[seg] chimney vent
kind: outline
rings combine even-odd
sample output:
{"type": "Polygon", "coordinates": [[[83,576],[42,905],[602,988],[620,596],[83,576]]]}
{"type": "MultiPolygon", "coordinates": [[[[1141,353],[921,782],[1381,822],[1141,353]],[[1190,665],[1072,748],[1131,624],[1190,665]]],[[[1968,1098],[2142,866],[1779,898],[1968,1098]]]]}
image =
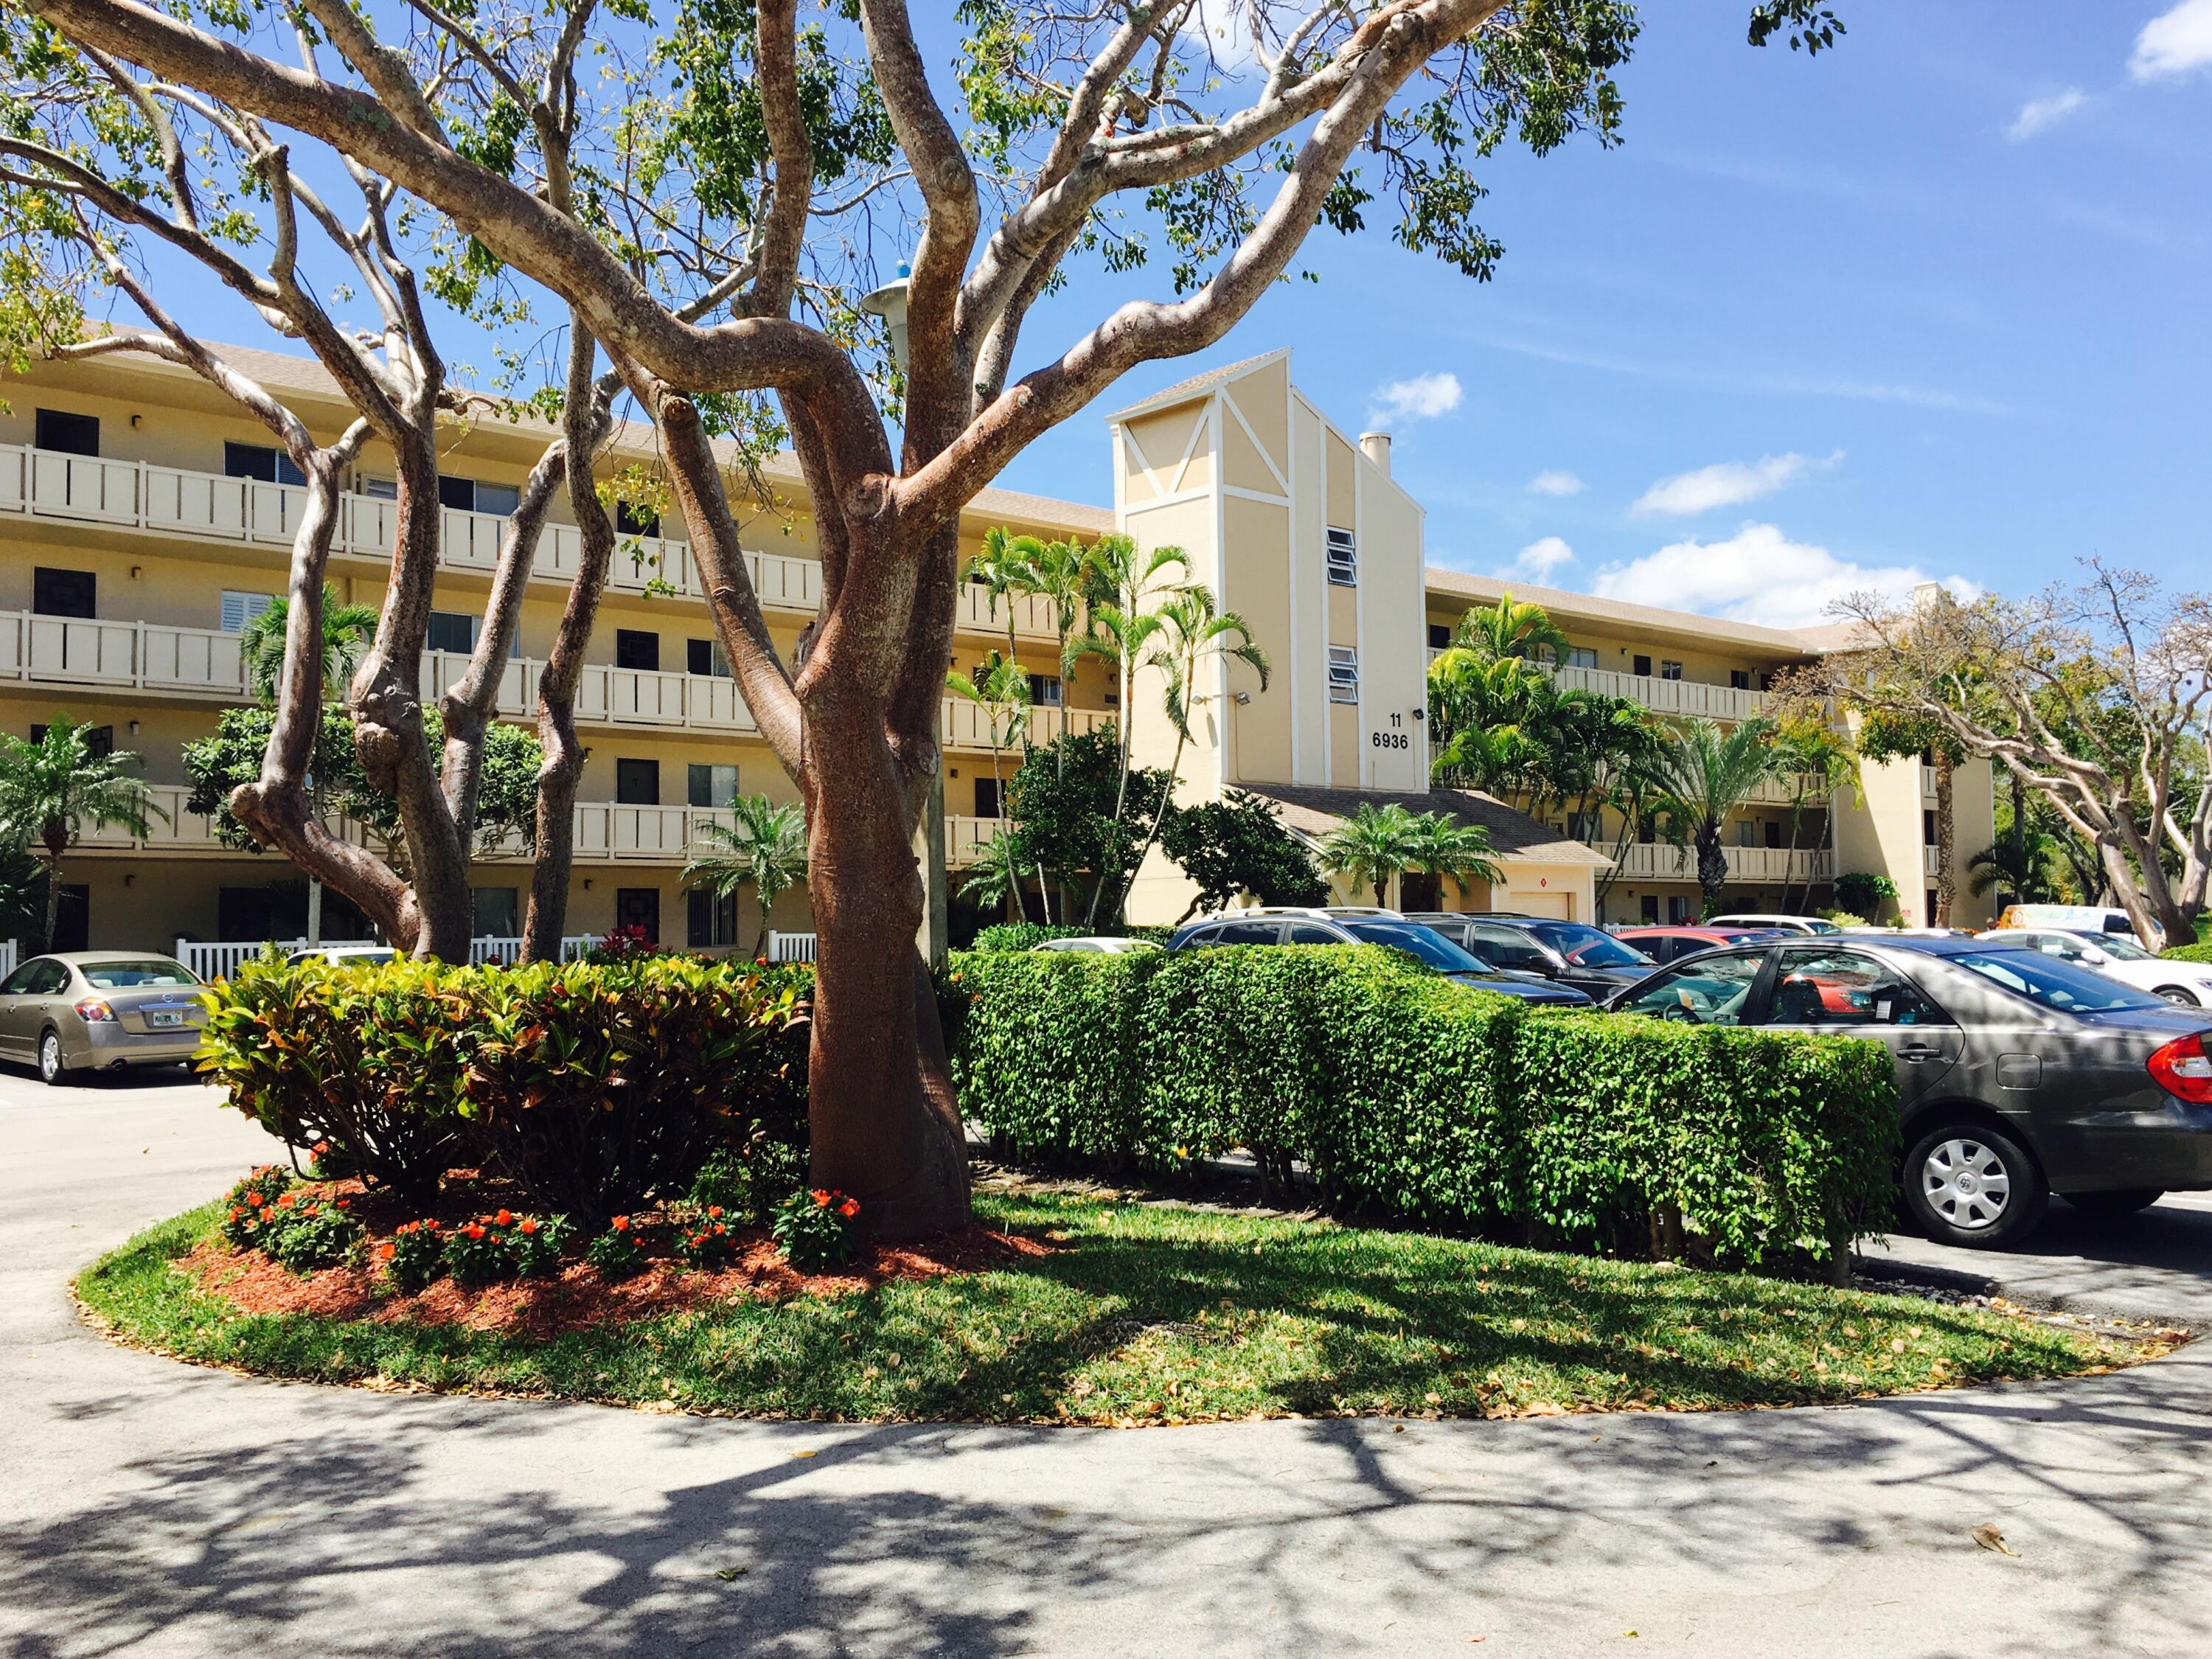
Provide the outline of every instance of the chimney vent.
{"type": "Polygon", "coordinates": [[[1390,475],[1392,436],[1389,432],[1377,430],[1363,433],[1358,440],[1361,450],[1387,477],[1390,475]]]}

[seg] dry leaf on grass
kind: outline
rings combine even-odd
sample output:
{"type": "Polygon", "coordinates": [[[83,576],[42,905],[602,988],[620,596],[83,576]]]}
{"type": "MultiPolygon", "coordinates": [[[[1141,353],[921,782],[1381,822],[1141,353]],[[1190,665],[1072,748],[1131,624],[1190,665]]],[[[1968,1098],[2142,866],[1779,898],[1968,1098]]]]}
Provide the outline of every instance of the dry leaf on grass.
{"type": "Polygon", "coordinates": [[[2016,1557],[2018,1553],[2008,1545],[2001,1531],[1993,1524],[1985,1523],[1973,1528],[1971,1535],[1978,1546],[1984,1549],[2005,1555],[2016,1557]]]}

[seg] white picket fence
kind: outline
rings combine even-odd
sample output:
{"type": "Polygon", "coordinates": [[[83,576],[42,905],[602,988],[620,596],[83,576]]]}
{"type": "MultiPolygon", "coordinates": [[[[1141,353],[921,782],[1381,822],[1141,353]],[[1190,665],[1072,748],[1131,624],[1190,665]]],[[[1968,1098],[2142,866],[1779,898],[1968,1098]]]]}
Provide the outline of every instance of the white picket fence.
{"type": "Polygon", "coordinates": [[[771,930],[769,935],[768,957],[773,963],[812,962],[816,959],[817,935],[813,933],[781,933],[771,930]]]}
{"type": "MultiPolygon", "coordinates": [[[[258,957],[273,943],[280,953],[307,949],[308,941],[302,938],[286,941],[262,942],[214,942],[177,939],[174,956],[201,979],[209,981],[228,976],[247,961],[258,957]]],[[[472,965],[511,964],[520,957],[524,942],[519,936],[479,936],[471,939],[470,959],[472,965]]],[[[568,960],[581,957],[596,944],[596,936],[585,934],[563,937],[562,959],[568,960]]],[[[374,945],[376,941],[324,940],[323,948],[374,945]]],[[[11,967],[14,945],[9,944],[7,961],[11,967]]]]}

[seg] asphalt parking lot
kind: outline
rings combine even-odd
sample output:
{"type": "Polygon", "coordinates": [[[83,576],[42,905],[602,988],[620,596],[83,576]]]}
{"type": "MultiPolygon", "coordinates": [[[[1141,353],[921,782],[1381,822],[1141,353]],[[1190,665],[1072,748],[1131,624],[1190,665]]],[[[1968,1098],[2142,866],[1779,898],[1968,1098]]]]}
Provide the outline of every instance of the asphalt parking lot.
{"type": "MultiPolygon", "coordinates": [[[[750,1423],[576,1406],[404,1395],[260,1382],[115,1347],[78,1323],[64,1288],[69,1273],[144,1224],[208,1197],[274,1145],[197,1085],[140,1079],[55,1091],[10,1069],[0,1085],[0,1652],[38,1659],[112,1655],[1217,1655],[1485,1653],[1889,1656],[2212,1650],[2212,1344],[2112,1376],[1802,1411],[1424,1423],[1281,1421],[1138,1431],[750,1423]],[[1980,1524],[2001,1528],[2011,1556],[1975,1544],[1980,1524]]],[[[2212,1310],[2212,1206],[2192,1200],[2092,1231],[2057,1206],[2047,1233],[2018,1256],[1970,1263],[2025,1297],[2039,1285],[2120,1309],[2212,1310]]]]}

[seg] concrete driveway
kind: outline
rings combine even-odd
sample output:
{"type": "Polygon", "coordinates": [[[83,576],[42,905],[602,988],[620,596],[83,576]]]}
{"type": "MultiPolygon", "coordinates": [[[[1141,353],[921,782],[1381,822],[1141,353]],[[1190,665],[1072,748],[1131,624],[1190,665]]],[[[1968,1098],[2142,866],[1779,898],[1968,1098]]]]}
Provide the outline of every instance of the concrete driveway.
{"type": "MultiPolygon", "coordinates": [[[[370,1395],[238,1378],[112,1347],[76,1325],[62,1288],[65,1275],[139,1226],[206,1197],[270,1145],[196,1086],[136,1085],[50,1091],[15,1073],[0,1089],[0,1651],[25,1659],[84,1655],[1322,1655],[1485,1654],[1948,1655],[2212,1652],[2212,1344],[2118,1376],[1805,1412],[1427,1424],[1285,1422],[1139,1431],[747,1425],[589,1407],[370,1395]],[[1996,1524],[2017,1556],[1978,1548],[1971,1531],[1996,1524]]],[[[2058,1221],[2051,1250],[2002,1273],[2098,1274],[2110,1296],[2206,1295],[2212,1212],[2176,1205],[2152,1213],[2148,1247],[2058,1221]]]]}

